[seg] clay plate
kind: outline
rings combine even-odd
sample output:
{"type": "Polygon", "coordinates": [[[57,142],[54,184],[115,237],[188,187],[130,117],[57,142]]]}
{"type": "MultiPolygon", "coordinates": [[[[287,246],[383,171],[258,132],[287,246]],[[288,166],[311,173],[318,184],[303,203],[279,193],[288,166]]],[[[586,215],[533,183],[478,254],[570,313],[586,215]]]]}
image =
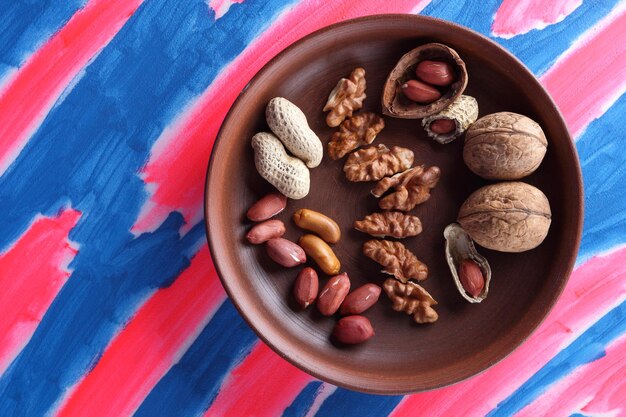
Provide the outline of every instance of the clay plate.
{"type": "MultiPolygon", "coordinates": [[[[565,124],[553,101],[530,72],[515,58],[490,40],[468,29],[436,19],[409,15],[381,15],[343,22],[315,32],[286,49],[265,66],[246,87],[230,111],[215,143],[207,176],[205,210],[208,237],[214,263],[231,300],[256,333],[281,356],[315,377],[347,388],[372,393],[397,394],[427,390],[454,383],[482,371],[505,357],[521,344],[542,321],[559,296],[573,268],[581,236],[583,201],[581,174],[576,153],[565,124]],[[375,142],[408,147],[415,151],[416,163],[437,164],[443,176],[430,201],[412,211],[423,220],[424,232],[404,242],[430,269],[430,277],[423,285],[438,301],[439,321],[432,325],[415,325],[408,316],[394,312],[386,295],[367,313],[377,333],[369,342],[354,347],[338,347],[328,338],[337,319],[321,317],[314,307],[300,313],[291,300],[291,287],[300,268],[285,269],[276,265],[267,256],[262,246],[248,245],[243,237],[252,224],[245,220],[246,208],[272,188],[255,171],[250,140],[256,131],[267,130],[263,108],[272,97],[283,96],[301,107],[325,145],[334,130],[325,126],[322,108],[337,80],[359,65],[367,70],[366,110],[380,112],[380,97],[384,80],[399,58],[414,47],[429,42],[439,42],[454,48],[466,62],[470,80],[465,93],[477,97],[481,115],[504,110],[526,114],[541,124],[549,141],[547,156],[537,172],[524,180],[544,190],[551,204],[554,219],[547,238],[538,248],[521,254],[508,254],[477,248],[491,263],[493,275],[489,297],[479,305],[468,304],[457,292],[445,261],[443,229],[456,218],[459,207],[469,194],[487,182],[472,174],[462,162],[462,139],[442,146],[427,138],[418,121],[385,117],[386,127],[375,142]]],[[[343,239],[333,247],[355,288],[370,281],[381,286],[386,276],[379,273],[380,267],[362,255],[361,246],[369,237],[352,229],[353,221],[377,210],[377,200],[369,194],[374,183],[348,183],[342,172],[343,161],[332,161],[326,155],[321,166],[311,171],[311,192],[304,200],[290,200],[286,211],[277,217],[288,225],[286,237],[295,241],[302,233],[289,219],[295,210],[305,207],[318,210],[334,218],[342,227],[343,239]]]]}

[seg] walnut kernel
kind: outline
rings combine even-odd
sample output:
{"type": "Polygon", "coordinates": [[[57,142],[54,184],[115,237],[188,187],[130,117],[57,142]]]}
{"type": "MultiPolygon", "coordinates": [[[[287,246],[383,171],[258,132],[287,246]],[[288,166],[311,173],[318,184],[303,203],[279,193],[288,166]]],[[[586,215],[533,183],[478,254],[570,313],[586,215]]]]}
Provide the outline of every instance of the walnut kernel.
{"type": "Polygon", "coordinates": [[[363,250],[365,255],[384,267],[382,272],[392,275],[401,281],[405,283],[410,279],[422,281],[428,278],[428,267],[422,262],[408,249],[403,244],[399,242],[384,240],[370,240],[364,243],[363,250]]]}
{"type": "Polygon", "coordinates": [[[379,198],[393,187],[394,192],[386,196],[379,201],[379,207],[384,210],[391,210],[410,211],[417,205],[426,202],[430,197],[430,192],[437,184],[439,180],[441,172],[439,168],[435,166],[424,169],[424,164],[389,177],[380,180],[372,191],[373,196],[379,198]]]}
{"type": "Polygon", "coordinates": [[[344,78],[340,79],[335,87],[331,92],[323,111],[330,111],[326,118],[327,126],[332,127],[339,126],[346,118],[351,116],[355,110],[362,108],[363,102],[366,97],[365,91],[366,87],[365,70],[359,67],[353,70],[348,79],[344,78]]]}
{"type": "Polygon", "coordinates": [[[386,211],[379,213],[374,213],[367,216],[362,220],[354,221],[354,228],[362,232],[367,233],[375,237],[380,237],[391,236],[395,238],[403,238],[418,235],[422,230],[422,225],[419,218],[415,216],[409,215],[399,212],[386,211]]]}
{"type": "Polygon", "coordinates": [[[407,169],[412,165],[414,159],[414,155],[412,151],[403,147],[394,146],[390,149],[381,143],[380,145],[361,149],[351,154],[347,159],[343,169],[348,180],[353,182],[366,181],[376,181],[388,176],[407,169]]]}
{"type": "Polygon", "coordinates": [[[357,148],[372,143],[378,134],[385,127],[384,119],[380,116],[374,113],[368,112],[364,112],[353,116],[342,122],[339,131],[334,133],[328,145],[328,153],[332,160],[340,159],[357,148]]]}
{"type": "Polygon", "coordinates": [[[431,307],[438,304],[430,294],[421,286],[413,282],[402,283],[390,277],[384,282],[383,287],[392,302],[392,308],[397,311],[401,311],[413,316],[414,322],[422,324],[435,322],[438,318],[438,313],[431,307]]]}

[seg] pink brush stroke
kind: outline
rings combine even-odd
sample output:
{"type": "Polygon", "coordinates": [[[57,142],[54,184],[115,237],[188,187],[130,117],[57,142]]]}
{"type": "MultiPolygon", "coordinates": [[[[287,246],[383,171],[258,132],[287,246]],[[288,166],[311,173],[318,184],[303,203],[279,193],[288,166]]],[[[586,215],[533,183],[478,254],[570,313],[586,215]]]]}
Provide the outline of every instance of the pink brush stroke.
{"type": "Polygon", "coordinates": [[[621,249],[605,257],[594,257],[575,271],[570,279],[564,292],[544,322],[523,345],[502,361],[483,373],[463,382],[434,391],[406,396],[391,414],[392,417],[406,417],[413,416],[416,410],[428,416],[438,416],[485,415],[494,408],[547,363],[555,354],[568,345],[606,313],[626,299],[626,263],[622,262],[626,255],[626,249],[621,249]]]}
{"type": "Polygon", "coordinates": [[[582,0],[567,0],[557,1],[535,0],[504,0],[495,15],[492,27],[492,35],[507,39],[519,35],[524,34],[534,29],[540,30],[550,25],[561,21],[575,10],[582,4],[582,0]]]}
{"type": "Polygon", "coordinates": [[[232,416],[277,416],[282,414],[306,385],[312,380],[310,376],[286,362],[260,341],[253,350],[238,367],[233,370],[223,384],[217,397],[203,417],[232,416]]]}
{"type": "Polygon", "coordinates": [[[600,22],[581,36],[576,42],[576,46],[565,52],[558,60],[541,78],[542,84],[547,88],[563,114],[573,136],[579,137],[588,124],[605,113],[626,90],[626,3],[625,1],[600,22]]]}
{"type": "Polygon", "coordinates": [[[209,0],[209,7],[214,11],[215,15],[215,20],[219,19],[225,15],[233,4],[237,4],[245,2],[244,0],[209,0]]]}
{"type": "Polygon", "coordinates": [[[583,413],[587,415],[594,415],[617,416],[626,414],[626,334],[607,346],[605,357],[584,365],[551,387],[532,403],[519,412],[515,417],[530,417],[537,416],[566,417],[575,413],[583,413]]]}
{"type": "Polygon", "coordinates": [[[30,339],[48,308],[71,274],[67,267],[78,251],[77,246],[68,240],[68,234],[78,221],[82,213],[72,209],[66,209],[56,217],[38,217],[21,237],[8,249],[0,255],[0,329],[0,376],[30,339]]]}
{"type": "Polygon", "coordinates": [[[136,234],[155,230],[171,211],[179,210],[187,223],[183,228],[183,232],[188,230],[202,218],[202,201],[206,168],[217,132],[226,114],[239,93],[259,69],[279,52],[295,41],[320,28],[341,20],[378,13],[406,13],[428,4],[430,0],[396,0],[378,3],[361,0],[341,0],[325,3],[323,8],[316,1],[304,1],[286,12],[226,68],[207,90],[164,131],[153,147],[150,158],[141,175],[151,195],[143,207],[131,231],[136,234]]]}

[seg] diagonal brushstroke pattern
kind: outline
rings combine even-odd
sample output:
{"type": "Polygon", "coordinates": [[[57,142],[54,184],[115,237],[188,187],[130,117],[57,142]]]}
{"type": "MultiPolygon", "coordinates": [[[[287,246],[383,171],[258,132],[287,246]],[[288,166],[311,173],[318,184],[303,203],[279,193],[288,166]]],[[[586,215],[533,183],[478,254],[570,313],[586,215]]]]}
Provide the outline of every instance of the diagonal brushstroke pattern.
{"type": "Polygon", "coordinates": [[[216,20],[222,17],[227,13],[231,6],[235,3],[241,3],[245,0],[209,0],[209,7],[214,11],[216,20]]]}
{"type": "Polygon", "coordinates": [[[285,4],[281,1],[256,2],[249,5],[233,5],[227,14],[217,21],[212,18],[204,1],[198,0],[181,3],[174,0],[146,2],[134,14],[120,32],[86,69],[85,74],[59,106],[53,108],[10,170],[0,177],[0,200],[7,209],[0,221],[0,246],[20,235],[35,212],[53,213],[69,201],[85,215],[71,237],[82,246],[72,265],[74,273],[52,304],[28,344],[0,379],[0,415],[41,415],[51,409],[68,387],[73,386],[96,362],[112,338],[135,313],[137,308],[157,289],[168,285],[188,264],[189,252],[203,234],[203,227],[194,227],[182,239],[178,232],[182,224],[182,216],[173,213],[156,231],[136,237],[128,232],[143,200],[143,183],[135,174],[145,160],[147,151],[184,102],[205,89],[214,77],[285,4]],[[232,36],[231,29],[237,24],[246,25],[248,31],[236,31],[241,37],[232,36]],[[251,25],[246,16],[258,16],[251,25]]]}
{"type": "Polygon", "coordinates": [[[494,17],[491,30],[493,35],[499,37],[507,39],[511,38],[517,35],[525,34],[532,30],[540,30],[544,29],[548,26],[562,21],[575,10],[582,5],[583,0],[567,0],[559,2],[547,2],[543,0],[524,0],[520,1],[508,0],[504,0],[498,9],[494,17]]]}
{"type": "Polygon", "coordinates": [[[217,277],[206,245],[191,261],[190,265],[175,281],[170,287],[159,290],[145,302],[126,326],[112,341],[91,371],[74,387],[69,390],[69,394],[55,415],[59,417],[82,416],[99,417],[132,415],[156,383],[171,367],[193,341],[226,297],[217,277]]]}
{"type": "Polygon", "coordinates": [[[381,396],[377,395],[365,394],[348,390],[339,387],[335,392],[326,399],[318,411],[315,415],[322,417],[341,417],[349,415],[360,416],[387,416],[402,399],[402,396],[393,396],[389,395],[381,396]]]}
{"type": "Polygon", "coordinates": [[[547,89],[563,114],[572,135],[578,136],[590,122],[603,114],[626,90],[626,44],[614,40],[619,39],[626,39],[626,3],[624,3],[591,30],[582,35],[577,46],[565,53],[541,78],[541,82],[547,89]]]}
{"type": "Polygon", "coordinates": [[[225,301],[211,320],[181,359],[157,384],[135,413],[134,417],[152,417],[156,415],[196,416],[201,415],[215,398],[222,383],[232,369],[240,363],[249,353],[258,339],[230,302],[225,301]]]}
{"type": "MultiPolygon", "coordinates": [[[[601,355],[599,359],[583,365],[543,393],[539,398],[517,414],[517,417],[543,415],[556,416],[560,414],[564,415],[573,411],[580,411],[594,415],[617,415],[626,411],[624,403],[626,396],[626,361],[624,361],[624,352],[626,352],[626,336],[622,335],[620,339],[608,345],[603,353],[601,340],[586,341],[586,346],[575,346],[591,357],[601,355]]],[[[557,364],[563,366],[569,359],[576,363],[576,359],[570,356],[557,364]]],[[[621,320],[626,321],[626,317],[622,315],[621,320]]],[[[558,372],[555,368],[549,372],[558,372]]],[[[578,351],[575,356],[579,356],[578,351]]]]}
{"type": "Polygon", "coordinates": [[[286,409],[282,415],[284,417],[305,417],[313,407],[316,400],[319,396],[320,392],[324,387],[324,383],[320,381],[312,381],[307,384],[298,395],[286,409]]]}
{"type": "Polygon", "coordinates": [[[230,373],[224,382],[217,397],[202,417],[212,417],[238,415],[279,415],[289,406],[299,393],[312,379],[309,375],[287,363],[262,342],[258,342],[249,355],[234,369],[230,373]],[[267,401],[261,399],[272,399],[267,401]]]}
{"type": "MultiPolygon", "coordinates": [[[[169,147],[165,146],[164,145],[162,149],[169,149],[169,147]]],[[[161,169],[160,172],[166,172],[165,170],[161,169]]],[[[188,158],[183,158],[185,159],[180,159],[183,160],[188,160],[188,158]]],[[[180,142],[181,141],[177,141],[176,144],[179,144],[180,142]]],[[[182,131],[184,131],[187,129],[183,129],[181,128],[182,131]]],[[[165,210],[166,213],[169,210],[165,210]]],[[[194,118],[189,118],[192,119],[194,118]]]]}
{"type": "Polygon", "coordinates": [[[0,255],[0,318],[0,376],[31,337],[50,304],[72,273],[66,269],[79,249],[69,241],[68,234],[79,220],[81,213],[71,209],[65,209],[56,217],[37,217],[29,228],[19,239],[0,255]]]}
{"type": "Polygon", "coordinates": [[[621,122],[626,111],[626,95],[623,95],[608,111],[603,117],[592,122],[577,143],[585,188],[585,214],[583,235],[578,256],[578,263],[586,262],[592,255],[626,244],[626,216],[625,203],[623,197],[623,185],[626,181],[626,155],[623,151],[623,144],[621,140],[615,140],[623,135],[621,122]]]}
{"type": "MultiPolygon", "coordinates": [[[[623,363],[623,349],[616,353],[611,350],[609,356],[605,350],[605,346],[610,344],[622,334],[622,340],[617,343],[618,348],[625,345],[623,335],[626,331],[626,301],[606,315],[571,344],[565,348],[540,370],[512,395],[498,405],[496,409],[489,413],[489,417],[516,415],[523,416],[549,415],[554,416],[572,411],[570,407],[575,406],[577,402],[588,398],[587,396],[575,397],[564,396],[556,401],[556,408],[547,397],[556,394],[558,399],[559,388],[568,387],[572,390],[587,388],[591,389],[594,385],[593,381],[583,381],[582,386],[573,382],[578,378],[602,372],[603,382],[607,384],[609,389],[615,388],[619,391],[624,391],[625,387],[626,367],[623,363]],[[524,407],[534,401],[534,405],[525,411],[520,412],[524,407]],[[562,378],[560,386],[555,387],[551,386],[562,378]],[[604,366],[611,368],[603,371],[604,366]],[[541,393],[545,393],[541,399],[541,393]]],[[[624,406],[622,397],[621,402],[607,406],[617,411],[624,406]]]]}
{"type": "Polygon", "coordinates": [[[12,76],[9,82],[0,93],[0,135],[3,139],[0,149],[0,176],[4,173],[11,163],[23,148],[30,135],[40,124],[46,114],[70,82],[88,62],[111,40],[140,4],[142,0],[91,0],[86,6],[75,14],[66,25],[29,58],[27,62],[12,76]]]}
{"type": "MultiPolygon", "coordinates": [[[[71,237],[81,243],[81,252],[72,265],[76,272],[61,293],[26,350],[9,369],[10,376],[0,379],[0,413],[4,415],[40,415],[56,399],[60,390],[69,387],[94,364],[113,335],[155,289],[169,285],[186,263],[202,232],[201,227],[189,228],[200,216],[188,215],[183,204],[164,205],[158,221],[142,229],[155,231],[135,238],[127,233],[143,201],[143,184],[133,175],[146,159],[146,153],[171,120],[192,97],[201,94],[219,69],[254,37],[253,29],[243,42],[232,24],[267,24],[266,11],[260,12],[259,2],[249,0],[243,5],[235,5],[216,22],[210,13],[207,18],[218,26],[217,35],[204,27],[208,12],[206,3],[158,5],[161,0],[154,0],[145,8],[175,15],[158,20],[158,30],[144,32],[132,17],[133,31],[123,31],[86,71],[75,87],[81,94],[71,91],[42,127],[46,134],[36,134],[16,163],[15,173],[8,172],[0,180],[0,201],[7,206],[6,216],[0,220],[0,246],[6,245],[23,233],[37,211],[53,217],[69,201],[85,214],[71,237]],[[169,39],[179,33],[167,29],[176,25],[184,35],[192,32],[185,22],[201,27],[193,33],[204,42],[196,42],[193,36],[177,45],[169,39]],[[183,222],[180,215],[168,212],[182,208],[189,233],[182,241],[177,233],[183,222]],[[207,44],[229,45],[229,34],[237,34],[232,52],[227,46],[213,53],[207,44]],[[156,61],[176,68],[162,74],[149,66],[156,61]],[[53,364],[49,373],[38,373],[33,364],[53,364]],[[80,309],[69,300],[78,300],[98,307],[80,309]],[[62,319],[69,317],[81,323],[77,328],[68,327],[62,319]],[[133,71],[127,82],[117,83],[123,71],[133,71]],[[215,64],[193,59],[207,54],[216,60],[215,64]],[[137,47],[146,57],[138,53],[128,60],[128,51],[137,47]],[[55,162],[68,160],[76,165],[71,169],[55,162]],[[29,384],[22,372],[42,385],[29,384]],[[93,100],[96,112],[83,104],[93,100]],[[156,38],[153,44],[145,43],[145,36],[156,38]],[[143,97],[148,88],[153,94],[150,100],[143,97]],[[90,343],[89,348],[77,349],[79,343],[90,343]],[[59,361],[68,368],[61,371],[55,364],[59,361]],[[193,70],[199,67],[207,73],[200,75],[193,70]],[[68,354],[64,354],[62,342],[67,342],[68,354]],[[93,320],[82,317],[85,313],[94,315],[93,320]],[[110,302],[100,303],[103,293],[110,302]],[[175,22],[181,13],[187,17],[175,22]],[[95,127],[81,121],[82,116],[95,127]],[[34,398],[45,405],[33,404],[34,398]],[[115,65],[118,59],[125,65],[115,65]]],[[[221,309],[229,313],[211,320],[188,352],[186,374],[176,364],[161,380],[138,411],[148,414],[197,415],[210,404],[226,374],[246,355],[255,338],[228,302],[221,309]],[[229,318],[245,334],[213,350],[208,347],[234,333],[219,333],[229,318]],[[156,401],[161,393],[182,402],[163,405],[156,401]],[[201,357],[203,345],[217,358],[212,362],[201,357]],[[192,401],[181,391],[190,388],[192,401]],[[206,374],[192,372],[204,366],[206,374]],[[175,389],[182,381],[192,384],[175,389]]],[[[623,178],[619,145],[617,123],[624,111],[624,96],[599,119],[593,122],[577,144],[583,161],[588,208],[581,260],[623,241],[624,219],[619,178],[623,178]]],[[[540,74],[563,53],[579,34],[596,23],[617,1],[609,0],[601,2],[585,2],[562,22],[500,42],[512,50],[540,74]]],[[[479,16],[495,12],[501,1],[481,2],[471,0],[464,3],[462,17],[488,35],[490,20],[479,16]]],[[[351,403],[370,402],[370,398],[339,390],[322,405],[324,412],[346,413],[351,403]]],[[[568,330],[581,331],[589,322],[553,327],[560,344],[548,338],[556,352],[576,335],[562,335],[568,330]]],[[[461,6],[461,2],[434,1],[425,11],[446,9],[436,16],[445,18],[461,6]]],[[[617,295],[605,287],[598,293],[610,298],[597,312],[589,313],[590,323],[605,311],[617,295]]],[[[458,390],[445,391],[449,403],[464,397],[463,384],[458,390]]],[[[386,411],[372,407],[360,407],[364,415],[386,415],[386,411]]],[[[416,406],[421,411],[438,398],[433,393],[416,406]]],[[[176,152],[176,142],[163,143],[164,153],[176,152]]],[[[313,12],[294,27],[303,26],[316,16],[313,12]]],[[[315,402],[324,395],[305,389],[307,397],[315,395],[315,402]]],[[[607,108],[615,97],[602,96],[607,108]]],[[[603,387],[596,398],[612,393],[603,387]]],[[[278,24],[294,28],[293,20],[278,24]]],[[[233,73],[219,78],[232,81],[233,73]]],[[[149,12],[140,21],[153,19],[149,12]]]]}
{"type": "Polygon", "coordinates": [[[87,0],[69,0],[58,2],[47,2],[13,1],[3,3],[2,19],[0,19],[0,92],[7,81],[34,51],[54,33],[62,27],[80,7],[84,6],[87,0]]]}

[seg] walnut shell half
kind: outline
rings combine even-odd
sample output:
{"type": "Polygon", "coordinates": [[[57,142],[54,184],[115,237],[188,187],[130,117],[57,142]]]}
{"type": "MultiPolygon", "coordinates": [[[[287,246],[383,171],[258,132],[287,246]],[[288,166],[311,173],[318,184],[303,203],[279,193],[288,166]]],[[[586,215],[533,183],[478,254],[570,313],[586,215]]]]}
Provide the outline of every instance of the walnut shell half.
{"type": "Polygon", "coordinates": [[[471,194],[463,204],[460,209],[457,220],[474,241],[485,248],[506,252],[521,252],[535,248],[542,243],[548,232],[551,222],[551,212],[548,200],[544,193],[534,186],[521,182],[504,182],[482,187],[471,194]]]}
{"type": "Polygon", "coordinates": [[[422,118],[439,112],[448,106],[461,95],[467,86],[468,76],[465,64],[456,51],[442,44],[436,43],[429,43],[414,49],[405,54],[390,73],[385,83],[382,98],[382,104],[383,114],[397,118],[414,119],[422,118]],[[424,60],[431,60],[449,62],[455,70],[455,81],[447,87],[439,99],[431,103],[423,105],[407,99],[401,91],[401,87],[406,81],[416,78],[415,71],[418,63],[424,60]]]}

